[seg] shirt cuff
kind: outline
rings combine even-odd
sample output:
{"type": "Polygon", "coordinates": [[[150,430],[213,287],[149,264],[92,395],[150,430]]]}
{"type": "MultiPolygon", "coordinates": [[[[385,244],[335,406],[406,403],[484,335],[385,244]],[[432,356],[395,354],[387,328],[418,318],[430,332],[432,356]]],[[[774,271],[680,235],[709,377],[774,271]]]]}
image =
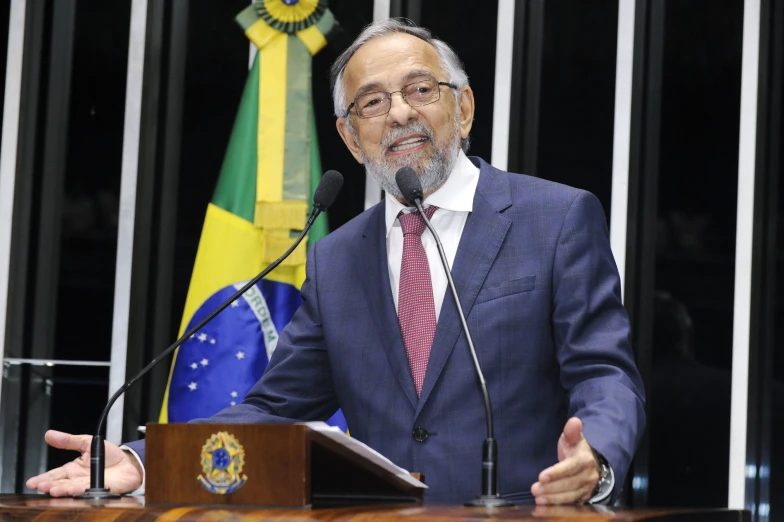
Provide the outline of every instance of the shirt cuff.
{"type": "Polygon", "coordinates": [[[134,450],[129,447],[125,445],[121,445],[120,449],[133,456],[139,464],[141,468],[142,472],[142,481],[141,486],[134,491],[128,494],[132,496],[143,496],[145,493],[146,475],[146,471],[144,465],[139,456],[134,450]]]}
{"type": "Polygon", "coordinates": [[[587,502],[590,504],[605,504],[609,501],[610,495],[615,485],[615,479],[613,470],[610,464],[607,463],[609,473],[606,481],[601,485],[598,493],[587,502]]]}

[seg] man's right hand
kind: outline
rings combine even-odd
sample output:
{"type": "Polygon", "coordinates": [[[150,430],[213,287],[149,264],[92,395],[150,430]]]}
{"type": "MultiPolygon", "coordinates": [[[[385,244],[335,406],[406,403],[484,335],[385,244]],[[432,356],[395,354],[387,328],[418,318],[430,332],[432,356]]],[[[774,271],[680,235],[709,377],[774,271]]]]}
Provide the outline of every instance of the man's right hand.
{"type": "MultiPolygon", "coordinates": [[[[45,441],[54,448],[77,451],[81,453],[80,457],[71,462],[30,479],[26,483],[27,488],[49,494],[54,497],[79,495],[89,488],[90,482],[90,448],[92,439],[92,435],[74,435],[52,430],[48,430],[45,435],[45,441]]],[[[114,493],[121,494],[133,492],[141,486],[143,477],[142,470],[134,457],[108,441],[105,444],[106,461],[105,476],[105,486],[114,493]]]]}

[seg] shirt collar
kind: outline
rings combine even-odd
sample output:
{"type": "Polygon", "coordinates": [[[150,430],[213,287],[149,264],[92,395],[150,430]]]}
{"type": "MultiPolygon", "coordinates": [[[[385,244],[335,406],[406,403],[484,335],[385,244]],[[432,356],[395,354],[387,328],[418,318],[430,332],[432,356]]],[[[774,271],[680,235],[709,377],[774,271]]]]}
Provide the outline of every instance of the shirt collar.
{"type": "MultiPolygon", "coordinates": [[[[471,212],[473,208],[473,202],[479,179],[479,170],[468,158],[461,149],[454,167],[445,183],[438,189],[425,199],[424,206],[434,205],[445,210],[457,212],[471,212]]],[[[397,221],[397,217],[402,210],[409,208],[387,193],[385,197],[385,213],[386,233],[387,237],[397,221]]]]}

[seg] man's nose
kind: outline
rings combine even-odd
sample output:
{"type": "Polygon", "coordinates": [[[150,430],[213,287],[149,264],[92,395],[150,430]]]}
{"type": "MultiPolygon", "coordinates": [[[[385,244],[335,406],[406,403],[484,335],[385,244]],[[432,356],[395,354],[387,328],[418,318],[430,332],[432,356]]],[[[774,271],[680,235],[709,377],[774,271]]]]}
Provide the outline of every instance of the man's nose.
{"type": "Polygon", "coordinates": [[[393,93],[390,102],[390,110],[387,116],[387,123],[391,125],[395,124],[404,126],[413,120],[417,120],[419,113],[412,108],[400,93],[393,93]]]}

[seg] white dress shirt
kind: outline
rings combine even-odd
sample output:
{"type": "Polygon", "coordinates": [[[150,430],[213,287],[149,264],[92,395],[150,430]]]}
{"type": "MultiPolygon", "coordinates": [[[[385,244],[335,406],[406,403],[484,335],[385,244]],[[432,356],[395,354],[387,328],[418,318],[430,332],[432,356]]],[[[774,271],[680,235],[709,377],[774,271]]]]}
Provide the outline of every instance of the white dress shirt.
{"type": "MultiPolygon", "coordinates": [[[[426,208],[432,205],[439,207],[430,221],[440,238],[451,269],[463,230],[469,214],[473,208],[473,201],[479,178],[479,170],[460,150],[458,158],[451,174],[443,186],[424,199],[423,206],[426,208]]],[[[398,306],[398,296],[403,248],[403,235],[401,225],[397,218],[400,212],[412,212],[414,208],[405,206],[387,193],[385,199],[386,236],[389,278],[396,311],[398,306]]],[[[426,229],[422,235],[422,243],[427,256],[433,289],[436,319],[438,319],[448,284],[447,278],[442,266],[436,243],[430,231],[426,229]]]]}

